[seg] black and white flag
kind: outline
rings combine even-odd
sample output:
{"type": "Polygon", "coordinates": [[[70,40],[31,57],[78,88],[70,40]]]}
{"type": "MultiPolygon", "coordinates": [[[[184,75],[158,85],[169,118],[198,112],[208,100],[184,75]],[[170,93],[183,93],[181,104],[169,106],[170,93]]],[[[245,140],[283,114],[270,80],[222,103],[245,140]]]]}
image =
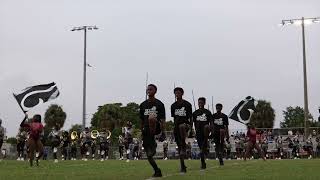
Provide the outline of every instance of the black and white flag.
{"type": "Polygon", "coordinates": [[[237,106],[235,106],[229,115],[229,118],[244,124],[248,124],[253,113],[254,113],[257,103],[253,97],[249,96],[248,97],[240,102],[237,106]]]}
{"type": "Polygon", "coordinates": [[[28,111],[39,104],[41,104],[53,99],[57,98],[59,95],[59,91],[55,83],[53,82],[49,84],[45,84],[29,87],[23,90],[22,91],[20,94],[13,94],[18,103],[23,111],[26,112],[28,111]]]}

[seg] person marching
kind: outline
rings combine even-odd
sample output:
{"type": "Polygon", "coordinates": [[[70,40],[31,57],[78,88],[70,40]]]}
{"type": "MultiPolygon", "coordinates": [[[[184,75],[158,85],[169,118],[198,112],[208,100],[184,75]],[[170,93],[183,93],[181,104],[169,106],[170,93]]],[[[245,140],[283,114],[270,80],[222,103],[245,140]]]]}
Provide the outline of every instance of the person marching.
{"type": "Polygon", "coordinates": [[[122,135],[119,135],[118,141],[119,151],[119,160],[123,160],[123,156],[124,146],[124,140],[122,135]]]}
{"type": "Polygon", "coordinates": [[[148,161],[153,168],[154,172],[153,177],[163,177],[160,169],[157,165],[153,157],[156,153],[157,144],[155,140],[155,136],[159,136],[159,141],[165,141],[165,135],[163,131],[164,130],[165,120],[166,117],[164,104],[159,100],[154,97],[157,91],[157,87],[153,84],[149,84],[147,87],[147,91],[148,99],[140,104],[140,110],[139,115],[140,113],[141,126],[143,145],[145,151],[148,159],[148,161]]]}
{"type": "Polygon", "coordinates": [[[124,145],[126,152],[126,162],[129,162],[130,160],[130,155],[131,151],[130,147],[133,145],[131,145],[133,142],[133,129],[132,124],[129,120],[126,125],[127,126],[123,128],[124,140],[124,145]]]}
{"type": "Polygon", "coordinates": [[[27,132],[24,130],[25,129],[20,127],[19,130],[19,131],[16,137],[17,141],[17,151],[18,159],[16,160],[20,161],[24,161],[24,153],[25,143],[27,139],[27,132]]]}
{"type": "Polygon", "coordinates": [[[229,134],[228,127],[229,123],[228,120],[228,116],[223,113],[222,112],[223,105],[219,103],[217,104],[216,105],[216,111],[218,111],[214,114],[213,115],[213,126],[214,128],[213,133],[215,146],[219,161],[220,165],[224,165],[223,158],[223,153],[225,141],[225,136],[228,143],[229,141],[229,134]]]}
{"type": "Polygon", "coordinates": [[[180,87],[175,87],[174,92],[176,98],[176,102],[174,102],[171,106],[171,116],[173,117],[174,121],[174,132],[175,140],[178,146],[178,150],[180,161],[180,172],[185,173],[187,172],[184,160],[186,157],[186,138],[188,137],[187,133],[189,129],[190,131],[192,127],[192,104],[187,101],[183,99],[184,90],[180,87]]]}
{"type": "Polygon", "coordinates": [[[71,150],[71,160],[76,160],[77,153],[77,149],[78,141],[79,140],[78,135],[76,131],[72,131],[74,132],[71,132],[71,138],[70,136],[71,140],[71,144],[70,142],[71,150]]]}
{"type": "Polygon", "coordinates": [[[20,125],[20,127],[25,128],[27,128],[30,134],[29,133],[29,137],[27,141],[27,144],[29,148],[29,160],[30,166],[33,166],[33,161],[35,153],[36,153],[36,165],[39,166],[39,158],[42,156],[43,152],[43,145],[40,139],[41,134],[43,134],[43,130],[44,128],[41,122],[41,115],[37,114],[33,116],[32,121],[31,123],[27,123],[26,120],[28,119],[28,115],[26,113],[24,118],[20,125]]]}
{"type": "Polygon", "coordinates": [[[245,154],[244,158],[245,162],[246,160],[249,156],[249,153],[251,153],[253,149],[256,149],[258,152],[261,158],[265,161],[266,159],[258,143],[257,142],[256,135],[257,133],[255,128],[251,123],[247,124],[248,129],[247,134],[247,142],[245,154]]]}
{"type": "Polygon", "coordinates": [[[89,147],[91,147],[91,142],[92,142],[90,129],[87,126],[82,133],[81,131],[80,137],[81,141],[81,145],[80,149],[81,149],[82,160],[87,161],[90,153],[89,152],[89,147]]]}
{"type": "Polygon", "coordinates": [[[107,160],[108,159],[109,149],[110,141],[109,139],[111,135],[109,131],[108,130],[109,134],[108,134],[106,129],[104,127],[99,133],[99,141],[100,151],[100,155],[101,161],[107,160]]]}
{"type": "Polygon", "coordinates": [[[57,154],[58,148],[60,145],[60,138],[58,125],[56,125],[52,130],[48,136],[48,137],[51,141],[51,147],[53,151],[54,164],[55,163],[59,162],[58,161],[57,154]]]}
{"type": "Polygon", "coordinates": [[[168,159],[168,141],[165,140],[163,143],[163,159],[166,160],[168,159]]]}
{"type": "Polygon", "coordinates": [[[282,159],[283,157],[283,144],[282,137],[280,136],[278,136],[276,140],[277,155],[276,159],[282,159]]]}
{"type": "Polygon", "coordinates": [[[194,112],[193,115],[193,119],[196,132],[196,138],[198,145],[200,149],[201,169],[206,169],[205,157],[207,156],[208,142],[210,131],[212,130],[213,122],[213,117],[211,112],[207,109],[205,109],[206,100],[203,96],[198,99],[198,103],[199,109],[194,112]]]}
{"type": "Polygon", "coordinates": [[[2,150],[1,150],[4,139],[4,134],[5,130],[3,126],[2,128],[2,119],[0,119],[0,162],[2,157],[3,158],[2,156],[1,158],[2,154],[2,150]]]}
{"type": "Polygon", "coordinates": [[[61,140],[60,147],[61,145],[62,160],[67,160],[68,154],[68,150],[70,142],[69,133],[67,131],[63,131],[62,133],[61,140]]]}

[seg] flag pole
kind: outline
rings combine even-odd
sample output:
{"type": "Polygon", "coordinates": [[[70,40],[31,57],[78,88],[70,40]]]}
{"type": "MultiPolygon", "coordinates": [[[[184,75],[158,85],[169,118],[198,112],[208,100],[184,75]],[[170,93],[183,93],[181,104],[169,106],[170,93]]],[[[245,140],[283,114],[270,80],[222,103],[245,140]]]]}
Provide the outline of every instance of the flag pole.
{"type": "Polygon", "coordinates": [[[148,96],[147,92],[148,80],[148,71],[146,74],[145,90],[145,100],[147,100],[148,96]]]}
{"type": "Polygon", "coordinates": [[[193,89],[192,91],[193,100],[195,111],[197,109],[196,106],[194,95],[193,89]]]}

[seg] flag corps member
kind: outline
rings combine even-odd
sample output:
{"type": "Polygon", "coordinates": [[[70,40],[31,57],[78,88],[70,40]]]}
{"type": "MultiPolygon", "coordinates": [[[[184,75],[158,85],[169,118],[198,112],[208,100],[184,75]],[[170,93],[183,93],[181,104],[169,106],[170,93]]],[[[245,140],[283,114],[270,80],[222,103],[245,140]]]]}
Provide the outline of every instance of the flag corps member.
{"type": "Polygon", "coordinates": [[[23,112],[25,113],[25,119],[21,122],[20,127],[25,128],[29,131],[29,137],[27,141],[27,145],[29,149],[28,153],[29,153],[30,162],[30,166],[33,166],[33,162],[35,151],[36,153],[36,163],[38,166],[39,159],[43,153],[43,146],[40,140],[40,137],[43,132],[43,126],[41,122],[41,115],[37,114],[33,117],[31,123],[25,122],[28,118],[27,112],[32,108],[40,104],[56,98],[60,95],[59,91],[55,83],[53,81],[52,83],[33,86],[26,88],[19,94],[13,94],[23,112]]]}
{"type": "Polygon", "coordinates": [[[30,166],[34,166],[33,165],[34,154],[36,153],[36,164],[38,167],[39,163],[39,158],[42,156],[43,152],[43,145],[41,141],[40,142],[40,137],[43,132],[43,126],[41,122],[41,115],[37,114],[32,118],[32,122],[31,123],[27,123],[26,120],[28,119],[28,115],[26,113],[24,118],[20,125],[20,127],[28,129],[30,134],[27,142],[29,149],[29,158],[30,166]]]}

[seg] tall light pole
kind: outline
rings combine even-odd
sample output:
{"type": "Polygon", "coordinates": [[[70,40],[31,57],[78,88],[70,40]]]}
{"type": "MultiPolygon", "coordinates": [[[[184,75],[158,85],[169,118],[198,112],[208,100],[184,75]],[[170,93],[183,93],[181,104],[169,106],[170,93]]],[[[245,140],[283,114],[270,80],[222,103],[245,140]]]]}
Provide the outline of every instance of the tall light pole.
{"type": "Polygon", "coordinates": [[[305,25],[307,25],[320,22],[320,18],[319,17],[315,18],[306,18],[302,17],[301,19],[294,19],[282,20],[281,25],[283,26],[292,25],[297,25],[302,27],[302,37],[303,55],[303,64],[304,88],[304,134],[305,136],[303,137],[307,137],[307,124],[309,112],[308,105],[308,96],[307,81],[307,77],[306,58],[305,37],[305,25]]]}
{"type": "Polygon", "coordinates": [[[82,125],[83,129],[85,128],[86,124],[86,68],[88,64],[87,65],[86,58],[86,46],[87,30],[95,30],[99,29],[95,26],[81,26],[79,27],[75,27],[70,31],[84,31],[84,60],[83,69],[84,67],[83,76],[83,108],[82,121],[82,125]]]}

